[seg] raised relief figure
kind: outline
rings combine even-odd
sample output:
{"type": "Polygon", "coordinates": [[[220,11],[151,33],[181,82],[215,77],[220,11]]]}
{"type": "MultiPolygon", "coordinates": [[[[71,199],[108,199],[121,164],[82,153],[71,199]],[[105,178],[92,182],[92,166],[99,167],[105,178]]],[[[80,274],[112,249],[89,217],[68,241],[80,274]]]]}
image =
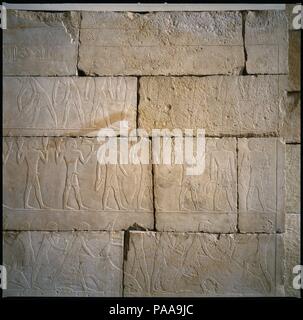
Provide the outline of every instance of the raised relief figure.
{"type": "Polygon", "coordinates": [[[17,156],[17,161],[20,165],[25,159],[27,166],[27,174],[25,191],[24,196],[24,207],[28,209],[32,209],[33,207],[29,205],[29,201],[32,188],[34,189],[34,194],[39,205],[43,209],[49,209],[44,203],[42,197],[40,184],[39,177],[39,163],[41,159],[45,164],[48,160],[48,153],[47,148],[48,142],[48,138],[43,139],[43,151],[40,150],[36,139],[31,139],[27,142],[27,146],[25,148],[23,139],[19,140],[17,156]]]}
{"type": "MultiPolygon", "coordinates": [[[[41,112],[48,111],[54,123],[55,127],[57,127],[57,116],[53,105],[50,98],[45,90],[37,80],[36,78],[30,77],[22,80],[22,86],[20,91],[17,97],[17,103],[20,114],[19,116],[27,118],[29,115],[31,118],[31,126],[36,127],[38,123],[39,117],[41,112]]],[[[43,114],[44,118],[46,116],[43,114]]]]}
{"type": "Polygon", "coordinates": [[[75,209],[68,205],[69,198],[72,187],[75,193],[76,200],[80,210],[88,209],[83,205],[80,192],[80,188],[78,176],[79,175],[78,168],[79,160],[82,164],[86,164],[89,160],[93,152],[94,144],[91,145],[91,151],[85,159],[82,152],[79,148],[78,149],[76,140],[72,139],[67,139],[64,150],[61,149],[61,141],[57,144],[56,157],[57,162],[64,159],[67,168],[66,177],[65,187],[63,195],[63,209],[75,209]]]}
{"type": "Polygon", "coordinates": [[[232,186],[232,182],[235,181],[235,173],[236,171],[234,161],[234,155],[232,151],[226,149],[224,142],[220,139],[218,139],[217,144],[217,150],[211,153],[211,180],[215,182],[215,187],[213,201],[213,206],[215,211],[225,211],[226,206],[220,207],[219,204],[222,204],[222,198],[225,199],[231,211],[235,208],[235,200],[233,197],[232,186]]]}
{"type": "Polygon", "coordinates": [[[251,138],[248,142],[248,146],[249,150],[244,153],[241,163],[241,167],[249,169],[249,181],[246,187],[247,191],[246,201],[246,205],[245,207],[247,211],[266,211],[266,201],[264,195],[266,194],[265,185],[266,178],[268,175],[268,171],[270,167],[269,159],[267,154],[265,150],[260,146],[258,142],[251,138]]]}

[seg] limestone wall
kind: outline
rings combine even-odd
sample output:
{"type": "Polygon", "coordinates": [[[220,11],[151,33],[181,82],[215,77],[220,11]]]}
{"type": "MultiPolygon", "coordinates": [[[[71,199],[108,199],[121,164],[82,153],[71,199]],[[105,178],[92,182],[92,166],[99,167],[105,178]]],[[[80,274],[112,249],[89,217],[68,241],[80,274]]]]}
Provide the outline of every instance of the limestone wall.
{"type": "MultiPolygon", "coordinates": [[[[299,263],[300,227],[300,31],[291,30],[287,13],[282,11],[120,13],[116,12],[33,12],[8,10],[7,29],[3,31],[4,68],[3,89],[4,263],[8,272],[8,288],[3,294],[11,296],[291,296],[299,294],[292,287],[292,268],[299,263]],[[100,128],[118,130],[117,123],[127,120],[134,139],[138,129],[146,129],[146,148],[153,148],[151,129],[205,129],[206,139],[205,170],[202,175],[186,176],[184,164],[136,164],[100,165],[96,155],[102,143],[97,138],[100,128]]],[[[118,140],[127,139],[121,135],[118,140]]]]}

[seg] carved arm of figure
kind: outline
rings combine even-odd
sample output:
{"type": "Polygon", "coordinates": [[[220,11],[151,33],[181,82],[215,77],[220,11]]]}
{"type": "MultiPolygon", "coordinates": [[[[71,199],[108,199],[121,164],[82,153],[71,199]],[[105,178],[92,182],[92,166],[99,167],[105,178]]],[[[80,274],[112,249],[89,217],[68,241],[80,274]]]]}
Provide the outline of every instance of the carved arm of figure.
{"type": "Polygon", "coordinates": [[[55,153],[55,157],[56,163],[57,163],[63,159],[63,153],[61,149],[61,145],[63,141],[62,138],[59,140],[56,139],[55,142],[56,148],[55,153]]]}
{"type": "Polygon", "coordinates": [[[20,164],[22,163],[25,157],[25,153],[23,149],[24,143],[24,142],[23,138],[20,138],[19,140],[19,144],[17,141],[18,146],[17,159],[17,163],[20,164]]]}
{"type": "Polygon", "coordinates": [[[4,166],[6,164],[12,150],[13,145],[13,141],[11,140],[10,139],[7,143],[8,149],[6,153],[3,153],[3,162],[4,166]]]}
{"type": "Polygon", "coordinates": [[[48,161],[48,152],[47,148],[49,139],[48,137],[44,137],[43,139],[42,137],[43,151],[41,153],[41,160],[45,163],[49,162],[48,161]]]}
{"type": "Polygon", "coordinates": [[[89,160],[94,152],[94,145],[95,144],[91,143],[91,149],[89,153],[85,159],[81,151],[79,149],[80,155],[79,153],[80,160],[82,164],[86,164],[89,160]]]}

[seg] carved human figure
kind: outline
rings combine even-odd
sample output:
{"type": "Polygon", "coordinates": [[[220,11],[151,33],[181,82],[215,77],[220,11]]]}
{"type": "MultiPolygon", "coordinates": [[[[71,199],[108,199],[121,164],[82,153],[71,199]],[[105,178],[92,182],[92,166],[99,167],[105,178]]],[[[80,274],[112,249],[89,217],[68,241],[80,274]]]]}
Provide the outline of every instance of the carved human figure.
{"type": "Polygon", "coordinates": [[[100,127],[110,127],[111,124],[126,119],[126,115],[128,111],[126,102],[127,88],[127,81],[122,78],[111,78],[104,80],[102,86],[99,85],[95,92],[94,99],[93,107],[91,113],[91,123],[95,128],[96,124],[100,127]],[[114,114],[115,118],[111,118],[111,113],[110,115],[109,110],[114,110],[121,111],[114,114]],[[99,116],[101,113],[101,117],[99,116]]]}
{"type": "Polygon", "coordinates": [[[232,190],[232,183],[235,179],[235,171],[234,156],[233,152],[225,148],[225,144],[222,139],[218,139],[217,144],[217,150],[211,153],[211,180],[215,182],[215,187],[213,201],[213,207],[215,211],[223,211],[227,210],[223,207],[221,209],[219,203],[222,203],[222,197],[225,198],[231,211],[233,210],[234,206],[234,200],[232,190]]]}
{"type": "Polygon", "coordinates": [[[24,148],[24,140],[19,141],[17,156],[17,161],[20,165],[25,159],[27,166],[27,174],[25,191],[24,196],[24,204],[25,208],[34,208],[29,205],[29,200],[32,188],[34,189],[34,194],[38,203],[41,208],[45,209],[49,208],[44,204],[42,197],[40,184],[39,177],[39,162],[40,160],[47,164],[48,158],[48,153],[47,148],[48,142],[48,138],[45,139],[43,139],[43,145],[44,149],[43,151],[39,150],[38,145],[36,139],[29,139],[28,143],[26,148],[24,148]]]}
{"type": "Polygon", "coordinates": [[[192,203],[194,207],[194,211],[199,209],[198,205],[199,201],[199,196],[200,184],[199,179],[201,179],[201,177],[189,176],[185,176],[183,172],[183,178],[182,183],[179,200],[179,206],[181,211],[185,209],[185,205],[184,207],[186,195],[189,193],[192,203]]]}
{"type": "Polygon", "coordinates": [[[5,143],[7,147],[7,148],[5,151],[3,147],[3,155],[2,153],[3,161],[3,165],[5,166],[9,158],[12,151],[13,145],[13,141],[11,137],[9,137],[5,139],[5,143]]]}
{"type": "Polygon", "coordinates": [[[21,114],[21,117],[27,117],[31,114],[31,124],[34,128],[36,126],[41,112],[43,109],[43,112],[47,111],[49,112],[56,127],[57,127],[57,116],[53,105],[46,91],[36,79],[32,77],[23,80],[21,89],[17,97],[17,102],[18,108],[21,114]]]}
{"type": "Polygon", "coordinates": [[[61,143],[57,144],[56,155],[56,161],[64,159],[66,166],[67,170],[66,175],[65,187],[63,195],[63,209],[75,209],[68,205],[68,202],[71,189],[73,189],[75,193],[76,200],[80,210],[83,209],[88,209],[83,205],[80,192],[80,188],[78,176],[78,168],[79,160],[82,164],[86,164],[89,160],[93,152],[94,147],[93,143],[91,146],[91,150],[85,159],[80,149],[78,149],[77,145],[76,140],[72,139],[67,139],[65,149],[63,152],[61,149],[61,143]]]}
{"type": "Polygon", "coordinates": [[[266,202],[264,197],[265,193],[264,183],[267,172],[270,166],[268,156],[265,150],[260,146],[258,142],[253,139],[248,139],[248,145],[249,151],[244,152],[243,158],[241,162],[241,167],[248,164],[249,170],[249,180],[246,201],[246,211],[261,209],[264,212],[266,208],[266,202]]]}
{"type": "Polygon", "coordinates": [[[63,120],[62,124],[65,129],[67,126],[71,109],[76,109],[81,125],[85,126],[85,118],[84,113],[82,107],[81,94],[80,96],[79,90],[74,80],[70,78],[71,79],[58,79],[55,83],[52,96],[54,106],[59,106],[60,108],[64,108],[63,120]]]}

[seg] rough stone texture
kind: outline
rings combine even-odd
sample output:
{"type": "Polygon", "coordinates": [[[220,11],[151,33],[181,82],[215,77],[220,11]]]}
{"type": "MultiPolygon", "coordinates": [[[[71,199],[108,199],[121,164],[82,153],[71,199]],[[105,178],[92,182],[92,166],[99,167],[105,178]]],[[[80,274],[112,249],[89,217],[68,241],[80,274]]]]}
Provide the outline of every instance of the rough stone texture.
{"type": "Polygon", "coordinates": [[[193,233],[165,233],[143,232],[131,232],[129,242],[129,249],[125,263],[124,279],[125,283],[124,291],[126,296],[252,296],[272,296],[276,294],[276,287],[279,283],[275,284],[275,235],[255,235],[225,234],[218,236],[209,234],[193,233]]]}
{"type": "Polygon", "coordinates": [[[160,231],[189,231],[220,232],[235,232],[237,223],[237,198],[236,155],[236,138],[215,139],[209,138],[206,139],[205,170],[202,175],[187,175],[185,165],[180,165],[176,164],[168,165],[161,164],[155,165],[154,174],[155,205],[156,211],[156,229],[160,231]]]}
{"type": "Polygon", "coordinates": [[[239,206],[239,230],[242,232],[284,232],[285,204],[285,144],[277,138],[251,138],[249,139],[238,139],[238,146],[239,151],[238,156],[239,206]]]}
{"type": "Polygon", "coordinates": [[[300,297],[300,291],[293,288],[293,280],[295,276],[293,269],[296,265],[300,265],[300,215],[294,214],[290,214],[286,216],[286,231],[284,235],[283,234],[285,253],[285,292],[287,296],[295,296],[300,297]]]}
{"type": "Polygon", "coordinates": [[[78,38],[80,18],[79,14],[75,12],[70,12],[60,13],[20,11],[7,10],[7,29],[3,31],[3,69],[4,75],[77,75],[78,38]]]}
{"type": "Polygon", "coordinates": [[[290,31],[289,34],[289,57],[288,55],[289,63],[289,83],[288,90],[291,91],[300,91],[301,89],[301,71],[301,31],[290,31]]]}
{"type": "Polygon", "coordinates": [[[284,77],[276,76],[241,76],[235,77],[213,76],[210,77],[141,77],[139,87],[140,96],[139,107],[139,127],[149,130],[156,128],[165,128],[169,129],[178,128],[190,128],[194,129],[203,128],[207,135],[242,134],[268,134],[277,133],[279,122],[279,105],[283,99],[282,83],[284,82],[284,77]]]}
{"type": "Polygon", "coordinates": [[[68,77],[5,77],[3,82],[4,86],[4,102],[3,106],[4,128],[4,135],[21,135],[25,136],[58,135],[80,136],[87,135],[97,135],[99,130],[107,127],[119,130],[119,121],[126,120],[131,129],[136,129],[137,79],[126,77],[94,78],[88,77],[84,78],[68,77]]]}
{"type": "Polygon", "coordinates": [[[244,53],[242,33],[242,20],[240,12],[162,12],[142,14],[130,13],[101,12],[97,13],[83,12],[81,25],[80,40],[79,68],[87,74],[110,75],[146,75],[223,74],[239,74],[244,66],[244,53]]]}
{"type": "Polygon", "coordinates": [[[301,172],[300,169],[300,163],[301,145],[287,145],[286,148],[286,213],[296,213],[300,214],[300,176],[301,172]]]}
{"type": "Polygon", "coordinates": [[[284,102],[280,106],[280,119],[281,117],[280,126],[280,135],[285,139],[287,143],[291,143],[295,142],[300,143],[301,139],[301,102],[300,98],[301,94],[298,92],[288,92],[284,97],[284,102]]]}
{"type": "Polygon", "coordinates": [[[4,165],[3,170],[4,192],[3,198],[4,228],[8,230],[116,230],[126,229],[136,223],[145,228],[153,227],[153,214],[151,165],[121,165],[101,164],[96,160],[104,145],[95,139],[89,138],[20,138],[8,137],[3,140],[3,155],[4,165]]]}
{"type": "Polygon", "coordinates": [[[11,296],[122,296],[123,232],[117,233],[95,232],[4,232],[4,263],[7,269],[8,289],[3,291],[4,295],[11,296]]]}
{"type": "Polygon", "coordinates": [[[288,24],[287,17],[284,11],[256,11],[247,13],[245,25],[245,46],[247,54],[246,70],[250,74],[288,74],[288,24]]]}

